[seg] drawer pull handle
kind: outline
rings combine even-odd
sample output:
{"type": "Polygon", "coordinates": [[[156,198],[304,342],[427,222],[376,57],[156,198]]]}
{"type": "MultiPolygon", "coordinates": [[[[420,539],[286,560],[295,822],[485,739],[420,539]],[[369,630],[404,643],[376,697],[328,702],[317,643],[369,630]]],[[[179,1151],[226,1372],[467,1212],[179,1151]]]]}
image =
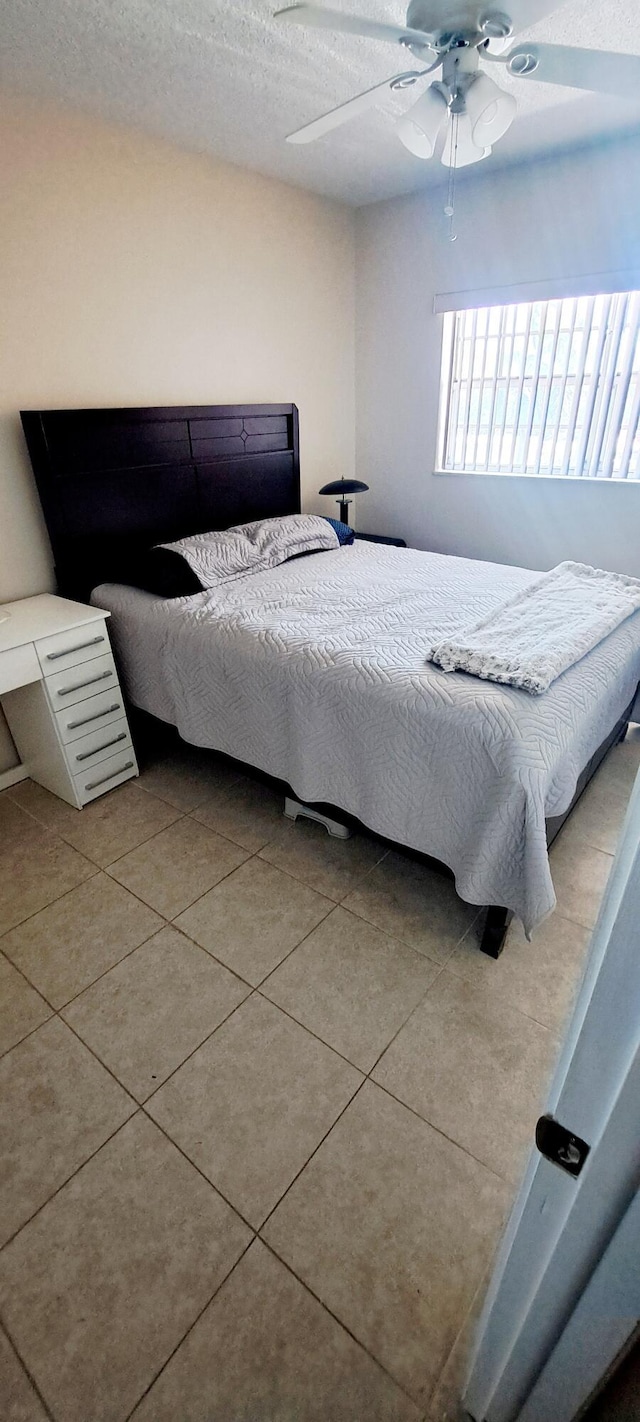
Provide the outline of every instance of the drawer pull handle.
{"type": "Polygon", "coordinates": [[[83,726],[95,720],[121,709],[120,703],[115,702],[108,706],[103,710],[86,717],[67,722],[67,729],[75,729],[83,726]]]}
{"type": "Polygon", "coordinates": [[[62,657],[70,655],[76,652],[101,643],[105,641],[104,635],[100,635],[69,648],[67,648],[46,654],[47,660],[55,660],[62,657]]]}
{"type": "Polygon", "coordinates": [[[115,737],[90,751],[78,754],[75,758],[77,762],[82,762],[90,758],[99,752],[116,744],[127,738],[126,732],[122,732],[115,737]]]}
{"type": "Polygon", "coordinates": [[[129,760],[115,771],[99,779],[86,784],[85,790],[90,791],[97,788],[101,785],[106,783],[121,774],[125,771],[133,768],[134,762],[129,760]]]}
{"type": "Polygon", "coordinates": [[[113,670],[107,670],[102,673],[84,681],[75,684],[66,688],[58,689],[57,696],[65,696],[85,687],[109,678],[114,675],[113,670]]]}

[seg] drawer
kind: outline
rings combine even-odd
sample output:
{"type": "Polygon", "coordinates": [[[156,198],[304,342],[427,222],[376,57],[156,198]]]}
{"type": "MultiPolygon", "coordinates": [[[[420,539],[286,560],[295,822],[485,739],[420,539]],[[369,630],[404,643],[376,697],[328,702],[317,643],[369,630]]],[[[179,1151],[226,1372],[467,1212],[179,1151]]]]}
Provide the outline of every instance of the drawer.
{"type": "Polygon", "coordinates": [[[112,655],[110,653],[66,670],[57,671],[46,677],[44,681],[51,704],[56,712],[82,701],[107,688],[120,691],[116,668],[112,655]]]}
{"type": "Polygon", "coordinates": [[[129,745],[127,749],[100,762],[92,768],[88,768],[73,777],[81,805],[87,803],[137,773],[137,767],[133,751],[129,745]]]}
{"type": "Polygon", "coordinates": [[[0,695],[20,687],[26,684],[41,680],[42,676],[37,656],[32,642],[0,653],[0,695]]]}
{"type": "Polygon", "coordinates": [[[64,710],[56,713],[57,726],[62,742],[67,744],[87,735],[92,730],[103,729],[125,716],[124,701],[120,688],[116,687],[92,696],[77,706],[70,705],[64,710]]]}
{"type": "Polygon", "coordinates": [[[131,750],[131,740],[127,721],[124,718],[108,726],[99,727],[83,737],[68,744],[66,748],[67,761],[72,774],[77,775],[92,767],[103,759],[111,757],[125,750],[131,750]]]}
{"type": "Polygon", "coordinates": [[[110,651],[110,647],[105,620],[98,620],[44,639],[39,639],[35,645],[42,670],[47,677],[53,673],[95,658],[102,654],[110,651]]]}

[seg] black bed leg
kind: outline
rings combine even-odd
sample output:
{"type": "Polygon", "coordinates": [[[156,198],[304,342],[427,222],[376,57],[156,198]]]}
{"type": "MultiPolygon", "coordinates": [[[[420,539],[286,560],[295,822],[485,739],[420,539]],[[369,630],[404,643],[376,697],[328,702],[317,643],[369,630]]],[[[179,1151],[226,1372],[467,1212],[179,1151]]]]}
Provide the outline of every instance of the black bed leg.
{"type": "Polygon", "coordinates": [[[513,916],[513,912],[503,907],[493,906],[488,909],[480,946],[482,952],[495,959],[499,957],[503,949],[508,926],[513,916]]]}

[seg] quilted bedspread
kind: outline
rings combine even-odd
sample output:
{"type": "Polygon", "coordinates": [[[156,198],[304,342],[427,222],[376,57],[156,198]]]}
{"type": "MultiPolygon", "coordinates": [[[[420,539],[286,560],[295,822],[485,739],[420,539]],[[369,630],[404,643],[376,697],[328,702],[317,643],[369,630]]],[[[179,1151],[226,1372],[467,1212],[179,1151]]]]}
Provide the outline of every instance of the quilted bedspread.
{"type": "Polygon", "coordinates": [[[112,631],[127,691],[134,704],[175,725],[186,742],[219,750],[288,782],[301,800],[327,802],[355,815],[374,831],[443,861],[453,870],[459,895],[473,904],[501,904],[515,911],[529,932],[554,908],[555,899],[546,846],[545,818],[569,807],[581,769],[632,700],[640,675],[640,612],[635,613],[538,697],[462,673],[446,673],[424,659],[429,644],[451,639],[541,575],[523,569],[379,545],[357,544],[303,558],[188,598],[168,601],[113,583],[96,589],[91,601],[112,612],[112,631]]]}

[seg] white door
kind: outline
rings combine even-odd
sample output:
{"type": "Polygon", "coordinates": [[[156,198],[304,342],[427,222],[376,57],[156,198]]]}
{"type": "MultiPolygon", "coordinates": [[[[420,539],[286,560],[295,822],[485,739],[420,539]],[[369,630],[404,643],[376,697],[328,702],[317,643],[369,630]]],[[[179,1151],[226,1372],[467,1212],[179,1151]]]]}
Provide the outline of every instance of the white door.
{"type": "MultiPolygon", "coordinates": [[[[546,1113],[590,1148],[577,1176],[546,1159],[535,1147],[501,1247],[483,1312],[463,1405],[478,1422],[571,1422],[635,1330],[640,1314],[640,780],[638,776],[592,940],[586,970],[549,1095],[546,1113]]],[[[568,1146],[568,1158],[579,1155],[579,1147],[568,1146]]]]}

